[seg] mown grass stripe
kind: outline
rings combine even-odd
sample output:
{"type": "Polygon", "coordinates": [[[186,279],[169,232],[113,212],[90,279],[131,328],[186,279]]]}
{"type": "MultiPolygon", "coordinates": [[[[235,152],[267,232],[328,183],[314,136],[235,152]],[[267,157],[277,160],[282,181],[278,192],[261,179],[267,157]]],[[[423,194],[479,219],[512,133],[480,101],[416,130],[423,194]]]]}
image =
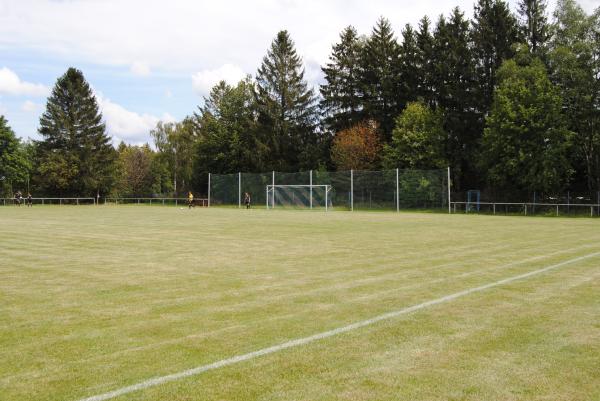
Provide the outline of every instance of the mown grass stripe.
{"type": "Polygon", "coordinates": [[[461,291],[428,301],[376,316],[372,318],[302,338],[296,339],[248,353],[221,360],[210,364],[200,366],[172,374],[153,378],[109,392],[82,399],[79,401],[105,401],[123,395],[203,373],[212,370],[218,369],[266,355],[307,344],[368,326],[403,315],[436,305],[454,300],[468,295],[544,273],[557,268],[595,257],[600,256],[600,252],[593,253],[574,258],[539,269],[461,291]]]}

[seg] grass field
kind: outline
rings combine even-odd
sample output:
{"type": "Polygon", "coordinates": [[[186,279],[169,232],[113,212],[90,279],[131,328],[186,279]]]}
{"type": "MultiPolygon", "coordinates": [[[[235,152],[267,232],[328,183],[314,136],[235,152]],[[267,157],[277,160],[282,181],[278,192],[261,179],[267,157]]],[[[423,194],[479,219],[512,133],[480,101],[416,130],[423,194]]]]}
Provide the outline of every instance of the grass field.
{"type": "Polygon", "coordinates": [[[276,211],[129,206],[53,206],[31,208],[1,207],[0,217],[0,401],[43,400],[79,400],[142,382],[341,327],[479,286],[558,264],[551,270],[449,300],[333,336],[115,397],[116,401],[133,400],[172,401],[205,400],[596,400],[600,400],[600,255],[600,228],[598,220],[578,219],[473,216],[433,214],[276,211]]]}

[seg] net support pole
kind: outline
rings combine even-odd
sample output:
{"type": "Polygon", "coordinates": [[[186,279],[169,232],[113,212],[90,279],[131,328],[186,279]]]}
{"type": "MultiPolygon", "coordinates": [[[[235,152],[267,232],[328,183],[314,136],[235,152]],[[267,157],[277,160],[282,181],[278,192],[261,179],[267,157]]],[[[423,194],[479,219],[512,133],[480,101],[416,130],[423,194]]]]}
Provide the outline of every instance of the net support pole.
{"type": "Polygon", "coordinates": [[[238,172],[238,208],[241,208],[241,172],[238,172]]]}
{"type": "Polygon", "coordinates": [[[313,187],[312,189],[313,181],[313,171],[311,168],[310,173],[310,209],[314,208],[313,207],[313,187]]]}
{"type": "Polygon", "coordinates": [[[397,167],[396,172],[396,211],[399,212],[399,170],[397,167]]]}
{"type": "MultiPolygon", "coordinates": [[[[325,190],[325,210],[327,213],[328,209],[328,189],[326,185],[325,190]]],[[[312,191],[312,187],[311,185],[311,189],[312,191]]]]}
{"type": "Polygon", "coordinates": [[[275,190],[275,171],[272,171],[272,193],[271,204],[272,208],[274,208],[274,204],[275,190]]]}
{"type": "Polygon", "coordinates": [[[207,207],[210,207],[211,193],[211,173],[208,173],[208,194],[207,207]]]}
{"type": "Polygon", "coordinates": [[[448,206],[448,213],[451,214],[451,173],[450,168],[448,165],[447,172],[447,186],[448,206]]]}
{"type": "Polygon", "coordinates": [[[353,195],[354,191],[353,180],[353,169],[351,169],[350,172],[351,183],[350,200],[351,210],[352,212],[354,208],[353,195]]]}

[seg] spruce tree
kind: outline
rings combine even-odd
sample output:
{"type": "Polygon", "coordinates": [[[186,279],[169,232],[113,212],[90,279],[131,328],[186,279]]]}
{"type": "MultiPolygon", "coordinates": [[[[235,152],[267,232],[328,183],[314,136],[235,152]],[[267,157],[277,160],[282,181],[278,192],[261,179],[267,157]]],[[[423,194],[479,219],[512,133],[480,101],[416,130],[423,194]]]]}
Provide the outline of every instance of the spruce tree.
{"type": "Polygon", "coordinates": [[[478,94],[484,114],[488,112],[492,102],[493,92],[496,85],[496,73],[503,61],[511,58],[514,54],[513,46],[518,40],[518,31],[516,19],[511,13],[507,3],[501,0],[478,0],[475,6],[472,24],[472,39],[475,62],[475,68],[478,84],[478,94]]]}
{"type": "Polygon", "coordinates": [[[416,39],[418,50],[418,54],[417,65],[419,73],[419,88],[418,97],[430,106],[434,106],[434,88],[433,83],[435,72],[435,67],[433,53],[434,41],[430,29],[430,19],[426,16],[419,21],[419,29],[416,34],[416,39]]]}
{"type": "Polygon", "coordinates": [[[257,72],[255,91],[256,106],[258,113],[258,130],[263,142],[269,149],[267,167],[283,171],[316,168],[323,155],[323,151],[316,128],[317,121],[316,100],[313,91],[309,89],[304,78],[304,71],[301,60],[287,31],[280,31],[272,43],[257,72]]]}
{"type": "Polygon", "coordinates": [[[340,33],[340,42],[334,45],[328,63],[322,69],[326,83],[320,86],[320,90],[322,98],[320,105],[323,114],[325,127],[331,132],[335,133],[353,126],[362,119],[362,107],[359,95],[359,64],[363,44],[354,27],[349,26],[340,33]]]}
{"type": "Polygon", "coordinates": [[[402,43],[400,47],[400,71],[401,91],[399,94],[401,97],[400,101],[404,105],[419,98],[420,93],[420,83],[424,80],[420,71],[420,57],[416,33],[410,24],[407,24],[402,32],[402,43]]]}
{"type": "Polygon", "coordinates": [[[455,182],[457,190],[467,184],[477,185],[474,165],[477,146],[482,133],[482,118],[475,96],[475,75],[473,59],[470,43],[469,21],[464,18],[464,14],[456,7],[447,21],[442,15],[437,24],[434,36],[434,42],[433,61],[435,69],[433,86],[436,106],[442,108],[444,115],[444,128],[448,135],[448,140],[446,148],[447,156],[455,172],[455,182]]]}
{"type": "Polygon", "coordinates": [[[518,11],[520,18],[520,27],[522,39],[529,47],[530,51],[536,56],[541,57],[544,55],[547,42],[550,38],[546,10],[547,5],[545,0],[520,0],[518,7],[518,11]]]}
{"type": "Polygon", "coordinates": [[[380,128],[384,142],[390,142],[395,119],[404,106],[404,95],[401,88],[400,73],[400,47],[396,40],[391,25],[387,19],[381,18],[377,23],[366,43],[361,60],[361,90],[365,109],[365,113],[367,117],[376,121],[380,128]]]}
{"type": "Polygon", "coordinates": [[[70,67],[65,74],[59,78],[47,102],[46,109],[40,120],[39,133],[43,138],[38,147],[38,181],[47,193],[66,196],[89,196],[108,192],[115,178],[116,151],[112,146],[92,91],[81,71],[70,67]]]}

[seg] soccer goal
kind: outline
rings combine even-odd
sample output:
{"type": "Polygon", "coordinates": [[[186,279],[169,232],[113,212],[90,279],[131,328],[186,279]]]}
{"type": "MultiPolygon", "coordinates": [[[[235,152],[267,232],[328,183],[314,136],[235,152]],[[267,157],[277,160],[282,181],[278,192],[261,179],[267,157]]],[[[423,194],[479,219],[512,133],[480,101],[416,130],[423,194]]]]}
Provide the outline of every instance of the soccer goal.
{"type": "Polygon", "coordinates": [[[266,185],[266,205],[267,209],[272,209],[276,207],[309,208],[324,208],[327,212],[332,205],[330,193],[332,189],[332,185],[266,185]]]}

